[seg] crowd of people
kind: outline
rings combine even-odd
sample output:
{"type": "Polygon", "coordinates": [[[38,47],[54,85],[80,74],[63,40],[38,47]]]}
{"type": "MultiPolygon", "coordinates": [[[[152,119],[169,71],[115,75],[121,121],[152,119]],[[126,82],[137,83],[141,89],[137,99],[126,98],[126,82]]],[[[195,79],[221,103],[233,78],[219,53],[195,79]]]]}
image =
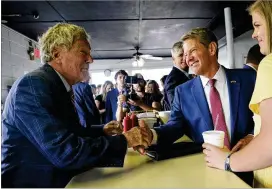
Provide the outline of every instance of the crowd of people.
{"type": "Polygon", "coordinates": [[[143,154],[150,145],[170,145],[185,134],[191,138],[195,143],[203,143],[202,132],[209,130],[220,130],[225,132],[224,148],[220,148],[207,143],[203,144],[203,152],[208,166],[233,172],[250,185],[258,187],[272,187],[272,119],[271,115],[272,107],[272,31],[272,1],[258,0],[252,4],[248,10],[252,18],[254,30],[252,37],[258,41],[258,45],[249,51],[247,66],[243,69],[228,69],[218,63],[218,41],[213,32],[206,28],[195,28],[183,35],[179,41],[174,44],[171,50],[174,65],[170,74],[161,78],[164,88],[162,93],[154,80],[145,81],[141,74],[136,74],[136,81],[132,83],[126,82],[127,73],[123,70],[119,70],[115,76],[115,84],[107,80],[101,87],[99,95],[89,83],[89,64],[93,63],[89,36],[83,27],[67,23],[60,23],[48,29],[39,40],[41,51],[42,59],[45,64],[40,68],[16,80],[12,87],[6,100],[2,116],[2,187],[65,187],[72,177],[94,167],[109,166],[123,166],[124,159],[127,149],[131,147],[143,154]],[[151,129],[141,120],[138,127],[134,127],[128,131],[123,132],[121,123],[126,113],[130,111],[145,111],[148,110],[171,110],[170,120],[164,125],[151,129]],[[189,67],[196,76],[192,77],[188,72],[189,67]],[[254,171],[254,179],[250,171],[254,171]],[[254,52],[253,56],[249,55],[254,52]]]}

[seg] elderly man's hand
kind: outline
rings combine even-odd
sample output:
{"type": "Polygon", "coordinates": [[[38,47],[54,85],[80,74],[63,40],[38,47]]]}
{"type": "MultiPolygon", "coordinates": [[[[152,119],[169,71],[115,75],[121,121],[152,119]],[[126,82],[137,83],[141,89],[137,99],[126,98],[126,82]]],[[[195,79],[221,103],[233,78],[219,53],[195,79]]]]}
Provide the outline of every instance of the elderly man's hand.
{"type": "Polygon", "coordinates": [[[128,143],[128,147],[139,147],[144,149],[151,145],[151,144],[153,137],[152,132],[149,128],[144,122],[145,121],[141,120],[139,122],[139,127],[135,127],[129,130],[128,132],[124,133],[124,135],[126,138],[128,143]]]}
{"type": "Polygon", "coordinates": [[[227,147],[224,147],[223,149],[207,143],[205,143],[201,146],[204,148],[203,152],[206,156],[205,157],[206,164],[210,167],[212,167],[224,170],[225,168],[225,162],[226,158],[230,152],[227,147]]]}
{"type": "Polygon", "coordinates": [[[122,134],[123,130],[121,123],[117,121],[112,121],[108,123],[104,126],[104,128],[103,129],[106,134],[107,135],[111,135],[122,134]]]}
{"type": "Polygon", "coordinates": [[[249,134],[247,136],[240,140],[238,142],[232,149],[231,151],[232,153],[242,149],[243,148],[249,143],[251,142],[251,141],[254,137],[253,135],[249,134]]]}

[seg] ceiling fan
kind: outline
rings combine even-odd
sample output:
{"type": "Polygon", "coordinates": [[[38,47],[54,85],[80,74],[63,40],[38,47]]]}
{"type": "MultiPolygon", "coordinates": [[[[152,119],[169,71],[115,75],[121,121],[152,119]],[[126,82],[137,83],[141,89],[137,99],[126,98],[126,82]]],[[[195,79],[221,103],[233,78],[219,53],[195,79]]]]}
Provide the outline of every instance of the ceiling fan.
{"type": "Polygon", "coordinates": [[[155,60],[161,60],[164,58],[160,57],[156,57],[149,54],[143,54],[139,52],[139,47],[137,46],[135,47],[136,53],[133,54],[134,60],[132,63],[132,66],[135,67],[141,67],[143,66],[145,62],[144,59],[155,60]]]}

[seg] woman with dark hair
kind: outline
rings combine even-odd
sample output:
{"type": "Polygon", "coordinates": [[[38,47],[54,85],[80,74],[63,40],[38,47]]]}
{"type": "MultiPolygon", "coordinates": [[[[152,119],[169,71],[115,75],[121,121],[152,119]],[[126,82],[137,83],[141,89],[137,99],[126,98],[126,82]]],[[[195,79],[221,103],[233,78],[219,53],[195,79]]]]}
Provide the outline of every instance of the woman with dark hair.
{"type": "Polygon", "coordinates": [[[105,83],[103,85],[102,89],[102,93],[100,95],[96,96],[95,101],[97,107],[100,113],[101,117],[101,121],[102,123],[106,123],[105,118],[105,113],[106,109],[105,108],[105,104],[107,93],[113,89],[113,83],[110,81],[105,81],[105,83]]]}
{"type": "Polygon", "coordinates": [[[156,101],[160,102],[162,100],[163,96],[159,89],[159,87],[158,83],[154,80],[149,80],[146,85],[146,93],[150,93],[156,101]]]}

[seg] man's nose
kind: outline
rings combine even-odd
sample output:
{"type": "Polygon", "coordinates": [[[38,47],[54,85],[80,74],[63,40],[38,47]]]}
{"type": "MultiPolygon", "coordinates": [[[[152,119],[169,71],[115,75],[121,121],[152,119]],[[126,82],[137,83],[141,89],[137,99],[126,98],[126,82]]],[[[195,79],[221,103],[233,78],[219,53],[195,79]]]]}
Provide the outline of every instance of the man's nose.
{"type": "Polygon", "coordinates": [[[90,64],[93,63],[93,59],[91,55],[88,55],[87,58],[86,62],[90,64]]]}
{"type": "Polygon", "coordinates": [[[189,61],[193,59],[192,58],[190,55],[188,55],[185,60],[185,62],[189,67],[189,61]]]}

